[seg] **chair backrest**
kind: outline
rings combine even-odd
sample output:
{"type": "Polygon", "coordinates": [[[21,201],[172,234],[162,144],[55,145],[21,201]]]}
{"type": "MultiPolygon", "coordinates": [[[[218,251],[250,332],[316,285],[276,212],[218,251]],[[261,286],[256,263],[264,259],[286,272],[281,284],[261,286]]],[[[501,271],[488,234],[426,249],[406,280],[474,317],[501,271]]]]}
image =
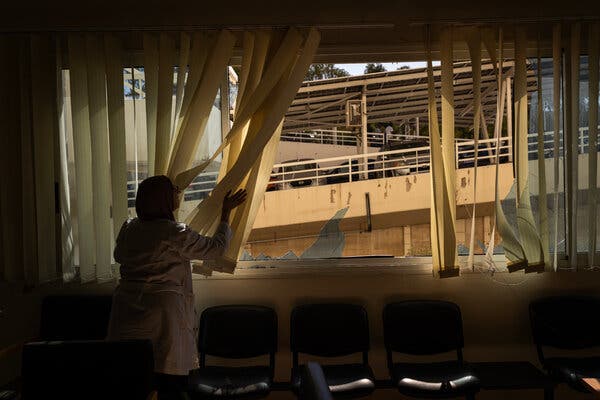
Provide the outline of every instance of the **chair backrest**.
{"type": "Polygon", "coordinates": [[[277,316],[275,311],[269,307],[249,305],[228,305],[207,308],[201,314],[198,345],[202,365],[206,354],[226,358],[248,358],[268,354],[274,355],[277,350],[277,316]]]}
{"type": "Polygon", "coordinates": [[[370,349],[369,329],[367,313],[365,309],[359,305],[336,303],[329,303],[325,304],[310,304],[297,306],[291,312],[291,333],[290,344],[295,359],[298,352],[317,356],[332,357],[341,356],[361,352],[365,354],[370,349]]]}
{"type": "Polygon", "coordinates": [[[581,349],[600,345],[600,297],[568,295],[570,296],[557,296],[542,298],[531,302],[529,308],[532,331],[534,341],[540,351],[542,346],[548,346],[563,349],[581,349]]]}
{"type": "Polygon", "coordinates": [[[42,302],[40,328],[40,340],[101,340],[106,338],[112,303],[112,296],[108,295],[54,295],[45,297],[42,302]]]}
{"type": "Polygon", "coordinates": [[[22,399],[111,399],[146,399],[153,389],[153,379],[154,367],[151,341],[143,340],[112,342],[100,341],[35,342],[24,345],[22,365],[22,399]]]}
{"type": "Polygon", "coordinates": [[[308,362],[303,371],[302,372],[302,377],[298,395],[299,400],[332,400],[332,396],[328,385],[327,384],[323,371],[320,365],[314,362],[308,362]]]}
{"type": "Polygon", "coordinates": [[[457,350],[459,358],[461,357],[461,350],[464,346],[462,319],[460,309],[455,303],[445,301],[429,300],[415,300],[391,303],[386,305],[383,312],[384,338],[385,346],[388,352],[392,351],[415,355],[432,355],[457,350]]]}

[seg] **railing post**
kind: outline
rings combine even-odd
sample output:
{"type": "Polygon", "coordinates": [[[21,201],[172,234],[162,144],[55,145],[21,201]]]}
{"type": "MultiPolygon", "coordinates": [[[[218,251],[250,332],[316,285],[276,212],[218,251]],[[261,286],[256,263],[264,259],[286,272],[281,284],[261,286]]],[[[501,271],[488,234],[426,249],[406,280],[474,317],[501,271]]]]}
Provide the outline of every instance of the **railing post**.
{"type": "Polygon", "coordinates": [[[349,182],[352,182],[352,159],[350,158],[348,158],[348,168],[349,178],[349,182]]]}
{"type": "MultiPolygon", "coordinates": [[[[459,142],[455,141],[455,168],[458,169],[459,165],[459,142]]],[[[431,170],[431,167],[430,168],[431,170]]]]}
{"type": "MultiPolygon", "coordinates": [[[[419,172],[419,159],[418,150],[415,150],[416,167],[415,174],[418,174],[419,172]]],[[[410,172],[410,167],[409,169],[409,174],[410,172]]]]}

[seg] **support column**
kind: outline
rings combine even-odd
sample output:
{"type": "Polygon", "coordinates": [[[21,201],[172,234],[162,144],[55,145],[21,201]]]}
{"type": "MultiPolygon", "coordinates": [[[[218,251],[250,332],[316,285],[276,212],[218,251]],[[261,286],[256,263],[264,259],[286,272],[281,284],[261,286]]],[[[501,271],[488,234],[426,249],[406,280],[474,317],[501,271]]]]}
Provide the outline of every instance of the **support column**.
{"type": "Polygon", "coordinates": [[[406,256],[411,256],[412,254],[412,243],[411,230],[411,226],[404,226],[403,229],[404,252],[405,257],[406,256]]]}
{"type": "MultiPolygon", "coordinates": [[[[362,141],[362,145],[363,163],[360,169],[364,180],[368,179],[368,169],[367,165],[368,159],[367,152],[368,154],[368,145],[367,126],[366,91],[366,86],[363,86],[362,90],[361,99],[361,125],[362,141]]],[[[349,166],[349,167],[351,171],[351,166],[349,166]]]]}
{"type": "Polygon", "coordinates": [[[492,225],[492,217],[488,215],[487,215],[483,217],[483,238],[485,244],[486,242],[489,246],[490,241],[491,243],[492,225]]]}
{"type": "Polygon", "coordinates": [[[420,136],[420,128],[419,117],[416,117],[416,132],[415,136],[420,136]]]}

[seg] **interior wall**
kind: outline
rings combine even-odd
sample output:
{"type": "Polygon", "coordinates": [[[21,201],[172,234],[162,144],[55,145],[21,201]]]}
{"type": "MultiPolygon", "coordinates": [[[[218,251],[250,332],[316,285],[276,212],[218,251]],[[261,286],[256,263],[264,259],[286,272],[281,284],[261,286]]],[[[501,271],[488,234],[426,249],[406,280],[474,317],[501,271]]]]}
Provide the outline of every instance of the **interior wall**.
{"type": "MultiPolygon", "coordinates": [[[[363,305],[368,310],[372,348],[369,359],[377,378],[387,378],[381,316],[383,306],[390,301],[409,299],[441,299],[453,301],[460,305],[463,316],[466,347],[464,352],[466,360],[474,361],[497,360],[528,360],[537,364],[537,357],[532,343],[528,317],[528,305],[531,300],[546,295],[566,293],[597,294],[600,287],[600,274],[591,272],[526,274],[521,273],[498,273],[493,276],[481,273],[466,273],[457,278],[440,279],[430,276],[378,271],[365,268],[360,270],[326,270],[321,274],[295,274],[291,276],[274,275],[269,277],[239,278],[202,278],[194,281],[197,307],[200,311],[209,306],[225,304],[258,304],[274,307],[279,317],[279,349],[276,360],[276,380],[289,380],[291,361],[289,350],[289,321],[291,308],[302,303],[325,301],[344,301],[363,305]]],[[[40,300],[49,293],[90,293],[111,293],[115,284],[88,284],[63,287],[46,286],[24,294],[20,288],[2,286],[0,292],[0,303],[2,311],[0,315],[0,349],[19,341],[34,338],[38,330],[40,300]]],[[[5,358],[0,364],[0,384],[14,378],[19,372],[19,357],[5,358]]],[[[542,393],[525,391],[521,393],[487,393],[477,398],[542,398],[542,393]]],[[[380,391],[371,398],[399,398],[395,391],[380,391]]],[[[556,398],[583,398],[566,389],[560,389],[564,394],[556,398]]],[[[270,398],[277,399],[294,398],[286,393],[275,393],[270,398]]]]}
{"type": "MultiPolygon", "coordinates": [[[[528,360],[539,366],[531,337],[528,313],[528,305],[531,300],[542,296],[565,293],[575,293],[596,294],[600,286],[600,274],[588,272],[574,273],[511,274],[499,272],[493,276],[481,273],[467,273],[458,278],[440,279],[427,275],[414,275],[395,273],[379,273],[366,269],[362,271],[345,271],[267,279],[206,279],[195,281],[194,286],[199,311],[208,306],[227,304],[256,304],[270,306],[276,310],[279,320],[279,349],[276,360],[276,380],[289,380],[291,357],[289,350],[289,322],[291,309],[296,305],[312,302],[343,301],[363,305],[368,312],[372,347],[370,354],[370,363],[377,378],[384,379],[388,377],[383,346],[382,309],[387,302],[408,299],[441,299],[456,302],[462,310],[466,346],[464,354],[466,361],[528,360]]],[[[484,392],[477,398],[502,399],[522,399],[543,398],[543,391],[522,391],[518,392],[484,392]]],[[[585,395],[579,395],[563,387],[558,392],[557,399],[576,398],[592,398],[585,395]]],[[[370,397],[380,399],[401,398],[395,390],[382,390],[370,397]]],[[[277,399],[294,398],[286,393],[275,393],[270,398],[277,399]]],[[[358,356],[352,360],[360,361],[358,356]]]]}

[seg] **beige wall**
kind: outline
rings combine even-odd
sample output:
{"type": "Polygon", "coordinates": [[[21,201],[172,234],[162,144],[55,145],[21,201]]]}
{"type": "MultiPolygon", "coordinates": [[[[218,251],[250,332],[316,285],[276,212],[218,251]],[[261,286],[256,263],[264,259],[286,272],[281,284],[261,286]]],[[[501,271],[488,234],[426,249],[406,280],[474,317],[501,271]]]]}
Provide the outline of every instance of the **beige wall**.
{"type": "MultiPolygon", "coordinates": [[[[374,267],[351,271],[346,269],[335,272],[328,268],[321,274],[297,274],[290,276],[275,275],[268,277],[225,279],[199,279],[194,282],[198,310],[214,305],[240,303],[268,305],[276,309],[279,319],[279,351],[277,355],[276,380],[289,380],[290,357],[289,350],[289,320],[291,307],[302,303],[320,301],[347,301],[365,306],[369,314],[372,348],[370,360],[377,378],[386,378],[387,374],[382,344],[381,311],[386,303],[394,300],[428,298],[454,301],[460,305],[463,315],[466,341],[465,356],[467,360],[536,360],[535,350],[531,342],[527,308],[530,301],[540,296],[559,293],[597,293],[600,288],[600,275],[596,273],[570,273],[516,274],[498,273],[493,277],[477,273],[464,274],[460,277],[441,280],[427,274],[415,275],[379,271],[374,267]]],[[[40,298],[48,292],[111,292],[113,284],[85,285],[68,288],[42,288],[26,293],[7,287],[1,287],[0,300],[4,311],[0,318],[0,347],[35,336],[38,328],[40,298]]],[[[0,382],[4,382],[19,372],[18,356],[0,363],[0,382]]],[[[477,398],[542,398],[542,393],[525,391],[512,394],[499,392],[482,395],[477,398]]],[[[382,391],[372,398],[399,398],[395,391],[382,391]]],[[[558,399],[581,398],[565,390],[558,399]]],[[[292,399],[288,394],[278,393],[271,398],[292,399]]]]}
{"type": "MultiPolygon", "coordinates": [[[[429,210],[430,206],[431,178],[429,173],[414,175],[304,188],[267,192],[256,218],[253,229],[328,221],[337,211],[345,207],[349,207],[344,219],[360,218],[366,214],[365,203],[365,193],[370,193],[371,212],[372,216],[429,210]]],[[[478,182],[477,203],[492,203],[494,199],[494,190],[490,190],[489,182],[495,182],[495,166],[487,166],[478,168],[478,182]]],[[[473,193],[473,169],[458,169],[457,174],[457,206],[472,203],[473,193]]],[[[505,198],[512,184],[512,164],[500,164],[500,197],[505,198]]],[[[406,225],[400,220],[397,225],[406,225]]]]}

